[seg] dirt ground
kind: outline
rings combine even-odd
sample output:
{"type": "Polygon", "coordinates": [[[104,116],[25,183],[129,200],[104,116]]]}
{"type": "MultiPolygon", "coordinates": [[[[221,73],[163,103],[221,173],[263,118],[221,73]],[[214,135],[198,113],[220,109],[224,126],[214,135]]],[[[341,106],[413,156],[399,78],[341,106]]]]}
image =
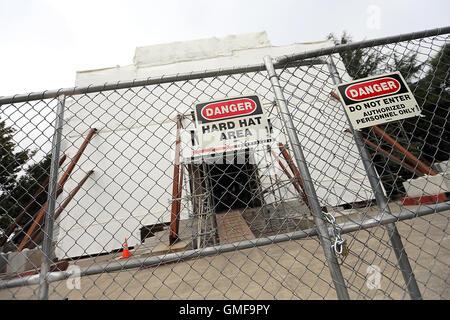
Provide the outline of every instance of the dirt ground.
{"type": "MultiPolygon", "coordinates": [[[[258,247],[149,268],[127,270],[82,277],[79,290],[72,279],[50,283],[49,299],[234,299],[337,299],[336,295],[318,238],[311,238],[258,247]]],[[[385,228],[380,226],[375,228],[355,232],[343,235],[348,240],[349,254],[345,259],[340,259],[340,265],[351,299],[410,299],[385,228]],[[379,279],[373,270],[380,270],[379,279]],[[378,288],[373,288],[370,284],[378,284],[378,288]]],[[[422,295],[424,299],[450,299],[449,276],[450,248],[449,230],[450,210],[396,223],[400,233],[422,295]]],[[[39,286],[29,286],[0,290],[0,299],[36,299],[39,286]]],[[[75,262],[82,268],[95,264],[104,263],[116,257],[103,256],[95,259],[86,259],[75,262]]],[[[394,213],[401,210],[400,206],[394,204],[390,206],[394,213]]],[[[376,207],[371,207],[370,215],[376,214],[376,207]]],[[[402,209],[415,209],[414,205],[402,209]]]]}

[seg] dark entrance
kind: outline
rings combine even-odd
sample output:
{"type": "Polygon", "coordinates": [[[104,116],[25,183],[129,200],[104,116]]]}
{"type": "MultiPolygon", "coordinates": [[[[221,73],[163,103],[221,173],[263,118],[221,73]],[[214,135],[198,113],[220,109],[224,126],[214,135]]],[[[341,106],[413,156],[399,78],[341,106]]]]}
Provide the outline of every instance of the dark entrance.
{"type": "Polygon", "coordinates": [[[252,208],[261,205],[260,198],[258,192],[259,181],[257,169],[257,166],[249,161],[249,154],[247,150],[243,155],[236,155],[230,159],[229,154],[227,157],[206,165],[206,173],[210,180],[210,184],[212,193],[212,203],[215,213],[218,213],[234,209],[252,208]]]}

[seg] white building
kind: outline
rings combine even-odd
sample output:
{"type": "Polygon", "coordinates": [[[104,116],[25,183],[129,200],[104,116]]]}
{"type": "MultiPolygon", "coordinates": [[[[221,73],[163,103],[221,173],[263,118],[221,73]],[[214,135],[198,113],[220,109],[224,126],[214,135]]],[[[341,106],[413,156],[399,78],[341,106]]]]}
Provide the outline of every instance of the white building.
{"type": "MultiPolygon", "coordinates": [[[[269,83],[265,72],[252,73],[252,77],[236,75],[213,80],[173,83],[75,96],[66,102],[65,121],[63,136],[62,151],[70,157],[74,156],[90,128],[98,129],[79,162],[78,167],[66,184],[64,192],[57,201],[61,202],[90,169],[95,171],[58,219],[56,257],[63,258],[106,252],[121,248],[124,238],[128,238],[128,245],[132,246],[141,242],[139,231],[142,226],[170,221],[170,201],[172,197],[173,161],[177,114],[190,114],[196,102],[256,93],[263,97],[263,104],[275,128],[282,128],[273,107],[269,83]],[[228,86],[216,89],[224,83],[228,86]]],[[[371,189],[351,135],[344,132],[347,126],[343,108],[328,95],[334,87],[326,65],[309,68],[305,67],[294,70],[292,75],[285,74],[281,76],[289,103],[299,107],[294,112],[294,121],[300,132],[299,136],[319,198],[323,205],[333,206],[372,199],[371,189]]],[[[305,44],[299,43],[286,46],[272,46],[265,32],[148,46],[137,48],[132,65],[77,72],[76,86],[84,86],[198,71],[233,68],[262,63],[265,55],[274,57],[333,46],[332,40],[305,44]]],[[[262,189],[270,184],[270,175],[283,175],[278,164],[265,149],[261,148],[257,153],[262,189]],[[273,170],[265,170],[267,162],[273,170]]],[[[183,133],[184,152],[190,148],[189,127],[193,124],[186,118],[183,133]]],[[[264,201],[268,203],[278,200],[274,194],[266,194],[264,201]]],[[[187,219],[189,204],[184,203],[181,219],[187,219]]],[[[290,184],[279,194],[296,193],[290,184]]],[[[335,59],[341,72],[345,68],[335,59]]],[[[343,72],[341,78],[350,79],[343,72]]]]}

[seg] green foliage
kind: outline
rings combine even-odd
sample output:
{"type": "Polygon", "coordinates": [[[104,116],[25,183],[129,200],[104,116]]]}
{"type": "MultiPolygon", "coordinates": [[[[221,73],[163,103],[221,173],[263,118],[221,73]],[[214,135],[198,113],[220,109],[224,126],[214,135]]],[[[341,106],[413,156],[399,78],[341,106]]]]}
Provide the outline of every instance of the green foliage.
{"type": "MultiPolygon", "coordinates": [[[[1,120],[0,125],[0,228],[4,230],[10,225],[14,218],[18,216],[28,204],[39,187],[49,174],[51,157],[48,155],[39,162],[29,166],[26,170],[22,170],[26,163],[34,156],[36,152],[28,150],[16,151],[17,146],[13,139],[15,131],[12,127],[6,126],[5,122],[1,120]]],[[[30,208],[29,213],[38,210],[41,203],[45,202],[46,192],[42,193],[37,202],[30,208]]],[[[21,225],[25,224],[29,219],[29,215],[22,220],[21,225]]]]}
{"type": "MultiPolygon", "coordinates": [[[[376,49],[372,47],[372,48],[357,49],[341,52],[340,55],[348,73],[353,79],[359,79],[375,75],[381,73],[385,73],[393,71],[399,71],[408,82],[412,80],[414,76],[421,68],[424,64],[417,61],[417,53],[410,51],[401,54],[395,53],[391,56],[384,53],[380,49],[376,49]]],[[[347,44],[352,42],[352,37],[344,31],[340,39],[338,39],[332,34],[328,35],[328,39],[332,39],[335,45],[347,44]]]]}
{"type": "MultiPolygon", "coordinates": [[[[14,203],[9,206],[8,213],[11,217],[15,217],[20,214],[30,201],[32,200],[33,196],[39,188],[43,181],[48,177],[51,163],[51,155],[47,155],[44,159],[37,163],[32,165],[26,170],[25,174],[18,179],[15,188],[10,191],[9,199],[12,199],[14,203]]],[[[40,203],[44,203],[46,200],[46,193],[43,193],[37,200],[38,203],[31,207],[29,211],[34,212],[40,208],[40,203]]],[[[22,222],[24,223],[29,219],[26,219],[22,222]]]]}
{"type": "Polygon", "coordinates": [[[409,84],[412,82],[414,77],[422,67],[424,63],[418,63],[417,58],[417,53],[408,53],[403,56],[401,56],[394,52],[393,61],[387,68],[387,72],[399,71],[405,79],[409,84]]]}
{"type": "MultiPolygon", "coordinates": [[[[5,215],[4,216],[0,216],[0,230],[5,230],[7,229],[12,222],[12,220],[9,216],[5,215]]],[[[0,236],[2,236],[4,234],[0,231],[0,236]]]]}

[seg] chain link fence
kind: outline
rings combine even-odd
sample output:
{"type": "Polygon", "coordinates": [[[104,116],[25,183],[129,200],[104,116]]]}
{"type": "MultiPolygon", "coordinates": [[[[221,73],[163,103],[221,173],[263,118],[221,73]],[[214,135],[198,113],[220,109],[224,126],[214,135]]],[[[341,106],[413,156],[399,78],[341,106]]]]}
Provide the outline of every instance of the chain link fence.
{"type": "Polygon", "coordinates": [[[449,105],[450,27],[423,32],[348,44],[276,58],[267,57],[256,65],[154,78],[0,98],[0,184],[1,253],[0,299],[410,299],[450,299],[448,283],[450,190],[449,105]],[[422,110],[421,116],[356,130],[352,129],[336,92],[336,84],[356,78],[400,70],[422,110]],[[220,111],[208,126],[202,125],[194,107],[199,103],[255,95],[263,118],[252,115],[246,118],[266,124],[255,143],[244,143],[237,147],[203,148],[202,134],[217,131],[222,140],[252,139],[254,131],[238,130],[230,124],[213,127],[220,111]]]}

